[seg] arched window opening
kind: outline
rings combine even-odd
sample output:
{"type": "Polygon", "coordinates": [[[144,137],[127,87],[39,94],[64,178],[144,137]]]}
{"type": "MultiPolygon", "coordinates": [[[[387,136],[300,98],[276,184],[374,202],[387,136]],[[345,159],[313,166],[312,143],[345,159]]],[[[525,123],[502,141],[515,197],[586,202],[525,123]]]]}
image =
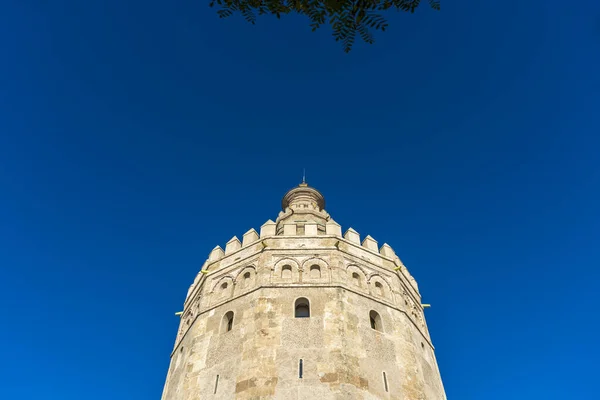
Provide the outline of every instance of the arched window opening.
{"type": "Polygon", "coordinates": [[[375,282],[375,287],[377,295],[382,296],[383,296],[384,292],[383,291],[383,287],[381,283],[379,282],[375,282]]]}
{"type": "Polygon", "coordinates": [[[282,267],[281,277],[284,279],[291,279],[292,275],[292,270],[291,266],[287,265],[286,265],[282,267]]]}
{"type": "Polygon", "coordinates": [[[242,284],[242,288],[247,288],[249,285],[251,275],[250,272],[246,272],[243,276],[242,284]]]}
{"type": "Polygon", "coordinates": [[[354,272],[352,275],[353,282],[355,286],[360,287],[360,277],[358,273],[354,272]]]}
{"type": "Polygon", "coordinates": [[[223,290],[227,289],[228,285],[227,282],[225,282],[221,285],[221,289],[223,290]]]}
{"type": "Polygon", "coordinates": [[[295,318],[309,318],[310,316],[310,307],[308,299],[304,298],[300,298],[296,300],[295,305],[295,318]]]}
{"type": "Polygon", "coordinates": [[[382,332],[383,331],[382,327],[381,318],[379,314],[375,311],[371,310],[369,315],[371,328],[378,331],[382,332]]]}
{"type": "Polygon", "coordinates": [[[234,318],[234,314],[231,310],[224,315],[222,325],[222,332],[225,333],[231,331],[233,327],[234,318]]]}
{"type": "Polygon", "coordinates": [[[316,279],[321,278],[321,271],[319,266],[318,265],[314,265],[310,267],[310,278],[314,278],[316,279]]]}

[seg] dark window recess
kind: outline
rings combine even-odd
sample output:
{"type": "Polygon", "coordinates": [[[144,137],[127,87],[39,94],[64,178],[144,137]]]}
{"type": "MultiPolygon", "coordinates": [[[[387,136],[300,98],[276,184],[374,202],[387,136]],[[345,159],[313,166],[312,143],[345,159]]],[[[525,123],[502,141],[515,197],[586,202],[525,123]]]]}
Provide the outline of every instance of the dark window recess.
{"type": "Polygon", "coordinates": [[[216,378],[214,390],[214,394],[218,393],[217,392],[219,379],[219,375],[217,375],[216,378]]]}
{"type": "Polygon", "coordinates": [[[296,300],[295,305],[295,317],[298,318],[309,318],[310,316],[310,307],[308,299],[304,298],[300,298],[296,300]]]}
{"type": "Polygon", "coordinates": [[[301,358],[299,361],[299,378],[302,379],[303,377],[303,361],[301,358]]]}
{"type": "Polygon", "coordinates": [[[370,324],[372,329],[382,332],[383,331],[382,326],[381,318],[379,314],[376,311],[372,310],[369,314],[370,324]]]}
{"type": "Polygon", "coordinates": [[[234,318],[234,314],[231,310],[224,315],[221,330],[222,333],[225,333],[231,331],[233,327],[234,318]]]}

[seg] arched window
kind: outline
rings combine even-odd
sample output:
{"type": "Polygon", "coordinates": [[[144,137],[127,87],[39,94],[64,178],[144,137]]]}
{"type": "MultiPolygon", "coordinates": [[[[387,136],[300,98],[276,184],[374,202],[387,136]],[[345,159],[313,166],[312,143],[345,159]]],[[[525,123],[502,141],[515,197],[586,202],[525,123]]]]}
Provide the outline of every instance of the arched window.
{"type": "Polygon", "coordinates": [[[242,288],[247,288],[249,285],[250,280],[251,276],[250,272],[246,272],[243,277],[242,284],[242,288]]]}
{"type": "Polygon", "coordinates": [[[376,292],[377,295],[382,296],[384,295],[383,288],[382,284],[379,282],[375,282],[375,286],[376,292]]]}
{"type": "Polygon", "coordinates": [[[381,318],[379,314],[375,311],[371,310],[369,315],[371,328],[378,331],[382,332],[383,331],[382,327],[381,318]]]}
{"type": "Polygon", "coordinates": [[[314,265],[310,267],[310,278],[317,278],[315,279],[321,278],[321,271],[319,266],[318,265],[314,265]]]}
{"type": "Polygon", "coordinates": [[[223,290],[227,289],[228,285],[227,282],[225,282],[221,285],[221,289],[223,290]]]}
{"type": "Polygon", "coordinates": [[[300,298],[296,300],[295,305],[295,318],[309,318],[310,316],[310,307],[308,299],[304,298],[300,298]]]}
{"type": "Polygon", "coordinates": [[[231,331],[233,327],[234,318],[234,314],[231,310],[224,315],[222,323],[222,331],[223,333],[231,331]]]}
{"type": "Polygon", "coordinates": [[[292,275],[292,270],[291,266],[287,265],[286,265],[282,267],[281,277],[284,279],[291,279],[292,275]]]}
{"type": "Polygon", "coordinates": [[[353,274],[352,272],[352,277],[354,285],[360,287],[360,277],[358,273],[354,272],[353,274]]]}

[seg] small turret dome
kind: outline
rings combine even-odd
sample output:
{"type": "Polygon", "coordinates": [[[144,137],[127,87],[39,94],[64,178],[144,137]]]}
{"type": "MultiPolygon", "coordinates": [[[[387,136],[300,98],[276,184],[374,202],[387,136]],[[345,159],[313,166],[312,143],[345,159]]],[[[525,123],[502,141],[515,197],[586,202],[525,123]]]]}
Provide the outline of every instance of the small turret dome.
{"type": "Polygon", "coordinates": [[[284,211],[288,208],[312,208],[321,211],[325,208],[325,200],[322,194],[317,190],[309,186],[304,182],[286,193],[282,200],[282,208],[284,211]]]}

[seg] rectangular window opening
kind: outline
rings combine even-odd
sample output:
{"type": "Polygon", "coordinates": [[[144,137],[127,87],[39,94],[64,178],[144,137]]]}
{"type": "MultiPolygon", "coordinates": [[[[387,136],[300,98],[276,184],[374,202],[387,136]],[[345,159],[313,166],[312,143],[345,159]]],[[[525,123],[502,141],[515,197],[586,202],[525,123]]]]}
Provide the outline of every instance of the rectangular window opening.
{"type": "Polygon", "coordinates": [[[388,391],[388,386],[386,374],[387,373],[383,372],[383,378],[385,391],[388,392],[389,390],[388,391]]]}
{"type": "Polygon", "coordinates": [[[303,377],[303,361],[301,358],[299,361],[299,378],[302,379],[303,377]]]}
{"type": "Polygon", "coordinates": [[[216,378],[214,390],[214,394],[218,393],[217,392],[219,379],[219,375],[216,375],[216,378]]]}

